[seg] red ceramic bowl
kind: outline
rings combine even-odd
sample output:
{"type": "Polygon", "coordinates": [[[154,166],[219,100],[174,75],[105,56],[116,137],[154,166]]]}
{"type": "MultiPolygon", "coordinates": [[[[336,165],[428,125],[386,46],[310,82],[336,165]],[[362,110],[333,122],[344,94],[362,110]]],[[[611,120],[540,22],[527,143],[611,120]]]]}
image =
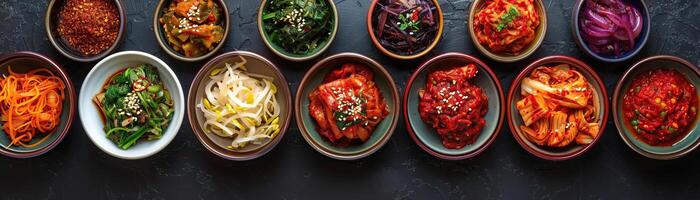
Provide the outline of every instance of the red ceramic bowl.
{"type": "Polygon", "coordinates": [[[579,60],[571,57],[563,56],[549,56],[536,61],[525,68],[519,74],[513,81],[508,94],[507,113],[509,124],[513,136],[520,145],[526,150],[534,155],[547,160],[551,160],[555,161],[572,159],[584,153],[594,146],[603,135],[609,112],[608,96],[603,82],[597,73],[591,67],[579,60]],[[515,106],[516,102],[521,99],[520,90],[522,79],[530,74],[532,70],[540,66],[552,66],[557,64],[568,64],[573,68],[577,70],[586,77],[592,88],[596,90],[602,112],[600,113],[599,117],[600,128],[598,136],[589,145],[578,145],[573,143],[565,147],[557,148],[539,146],[529,141],[521,132],[519,127],[523,122],[521,117],[515,106]]]}
{"type": "Polygon", "coordinates": [[[474,57],[465,54],[452,52],[439,55],[430,59],[421,65],[412,75],[407,83],[403,98],[403,112],[405,121],[409,134],[418,146],[428,153],[439,158],[449,160],[460,160],[476,156],[488,148],[497,137],[500,131],[504,120],[505,106],[505,99],[502,87],[496,74],[482,61],[474,57]],[[484,118],[487,122],[474,143],[459,149],[447,149],[442,144],[442,140],[431,126],[423,122],[419,115],[418,104],[420,100],[418,96],[419,90],[425,87],[427,74],[435,70],[448,69],[454,67],[464,66],[468,64],[475,64],[481,73],[477,73],[477,75],[472,81],[483,90],[488,99],[488,111],[484,118]]]}

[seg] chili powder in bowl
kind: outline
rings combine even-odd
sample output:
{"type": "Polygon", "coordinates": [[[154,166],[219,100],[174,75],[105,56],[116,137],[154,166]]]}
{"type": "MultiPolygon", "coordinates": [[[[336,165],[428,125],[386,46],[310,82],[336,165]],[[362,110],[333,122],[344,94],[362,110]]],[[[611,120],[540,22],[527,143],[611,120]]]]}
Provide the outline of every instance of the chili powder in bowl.
{"type": "Polygon", "coordinates": [[[700,131],[696,130],[700,117],[697,110],[700,105],[698,101],[700,78],[700,70],[694,65],[687,61],[677,57],[669,56],[654,56],[638,62],[625,72],[616,86],[612,101],[614,121],[621,137],[626,144],[635,151],[649,158],[663,160],[675,159],[685,155],[700,146],[700,131]]]}
{"type": "Polygon", "coordinates": [[[51,43],[60,53],[69,58],[81,62],[91,62],[100,59],[113,52],[123,39],[124,32],[126,25],[126,16],[124,10],[124,5],[118,0],[51,0],[48,6],[45,18],[45,25],[48,37],[51,43]]]}

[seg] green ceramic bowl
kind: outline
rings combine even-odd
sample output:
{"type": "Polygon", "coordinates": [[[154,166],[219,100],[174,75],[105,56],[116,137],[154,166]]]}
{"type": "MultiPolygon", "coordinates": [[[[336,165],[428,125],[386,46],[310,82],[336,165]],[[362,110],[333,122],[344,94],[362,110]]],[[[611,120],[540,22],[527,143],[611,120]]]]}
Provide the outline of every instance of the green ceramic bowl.
{"type": "Polygon", "coordinates": [[[416,70],[408,81],[404,95],[403,109],[404,115],[409,132],[414,141],[425,151],[437,157],[450,160],[457,160],[464,159],[475,156],[482,152],[493,142],[500,131],[504,118],[505,107],[503,106],[505,101],[503,90],[498,80],[498,78],[488,66],[478,59],[461,53],[445,53],[429,60],[416,70]],[[474,144],[468,145],[460,149],[447,149],[442,144],[442,140],[434,129],[422,121],[418,109],[420,89],[425,88],[425,82],[428,74],[433,71],[468,65],[466,64],[477,64],[479,71],[474,83],[484,90],[488,98],[488,111],[484,118],[487,122],[474,144]]]}
{"type": "Polygon", "coordinates": [[[315,149],[321,153],[332,158],[343,160],[350,160],[359,159],[369,155],[381,148],[388,140],[393,133],[399,118],[399,102],[398,91],[390,74],[380,64],[369,58],[355,53],[340,53],[321,60],[310,69],[305,75],[300,84],[296,94],[295,103],[295,116],[297,124],[305,140],[315,149]],[[316,123],[310,115],[308,107],[309,103],[308,94],[320,85],[323,79],[331,70],[339,68],[343,63],[354,63],[363,64],[373,70],[374,74],[374,80],[381,92],[389,108],[389,114],[376,128],[369,140],[360,145],[347,147],[336,147],[322,138],[316,130],[316,123]]]}
{"type": "Polygon", "coordinates": [[[261,37],[266,46],[274,53],[279,56],[283,58],[288,60],[297,62],[309,60],[315,58],[320,55],[328,49],[331,44],[334,40],[338,29],[339,20],[338,13],[335,3],[331,0],[327,0],[331,9],[333,16],[333,24],[334,26],[327,41],[321,43],[313,52],[306,54],[294,54],[286,51],[281,47],[274,43],[269,40],[268,34],[264,31],[263,24],[263,12],[267,5],[269,1],[267,0],[262,0],[260,7],[259,7],[257,19],[258,25],[258,30],[261,37]]]}
{"type": "MultiPolygon", "coordinates": [[[[65,98],[63,102],[63,110],[60,119],[60,124],[54,130],[46,141],[36,146],[29,148],[18,146],[9,146],[11,140],[1,128],[0,131],[0,154],[16,158],[27,158],[37,156],[46,153],[57,145],[64,138],[71,126],[75,113],[75,106],[76,92],[69,77],[61,67],[53,61],[46,57],[36,53],[30,52],[17,52],[0,56],[0,74],[8,74],[8,67],[11,66],[12,71],[19,73],[25,73],[35,69],[42,68],[48,69],[57,76],[61,78],[65,85],[65,98]]],[[[37,134],[30,143],[34,143],[42,139],[45,135],[41,134],[37,134]]]]}
{"type": "Polygon", "coordinates": [[[613,98],[613,115],[615,123],[621,137],[626,144],[635,151],[649,158],[663,160],[668,160],[681,157],[692,151],[700,145],[700,131],[697,127],[698,121],[700,117],[696,117],[696,122],[689,128],[690,132],[681,140],[670,146],[655,146],[649,145],[637,139],[631,130],[627,127],[623,121],[622,102],[625,91],[629,90],[629,86],[638,75],[659,68],[676,70],[685,75],[688,80],[696,87],[696,91],[700,94],[700,89],[696,86],[700,86],[700,71],[698,67],[683,59],[672,56],[655,56],[644,59],[635,64],[623,74],[616,86],[613,98]]]}

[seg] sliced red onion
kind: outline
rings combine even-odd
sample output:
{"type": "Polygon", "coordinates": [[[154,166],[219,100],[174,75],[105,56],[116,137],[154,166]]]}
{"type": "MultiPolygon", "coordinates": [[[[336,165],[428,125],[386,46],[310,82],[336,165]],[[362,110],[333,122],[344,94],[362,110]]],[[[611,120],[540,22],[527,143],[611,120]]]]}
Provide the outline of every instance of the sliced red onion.
{"type": "Polygon", "coordinates": [[[606,55],[613,55],[617,56],[633,49],[637,38],[640,35],[643,28],[643,20],[640,11],[625,0],[586,0],[580,15],[579,26],[584,40],[590,48],[596,53],[606,55]]]}

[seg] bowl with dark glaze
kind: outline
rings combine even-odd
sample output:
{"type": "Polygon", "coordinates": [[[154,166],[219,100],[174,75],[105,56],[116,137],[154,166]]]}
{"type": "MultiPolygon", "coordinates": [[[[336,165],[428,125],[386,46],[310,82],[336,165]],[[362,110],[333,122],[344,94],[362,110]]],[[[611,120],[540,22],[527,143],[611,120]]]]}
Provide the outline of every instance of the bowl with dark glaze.
{"type": "Polygon", "coordinates": [[[35,146],[29,147],[10,145],[11,140],[6,134],[4,130],[0,130],[0,154],[15,158],[28,158],[42,155],[57,146],[68,133],[72,125],[73,119],[76,115],[76,91],[70,78],[67,71],[51,59],[37,53],[31,52],[18,52],[0,55],[0,73],[4,75],[8,75],[10,67],[13,72],[20,73],[25,73],[37,69],[47,69],[62,80],[64,85],[64,99],[62,103],[62,112],[60,116],[60,123],[48,135],[39,133],[28,143],[32,144],[38,142],[46,136],[46,140],[35,146]]]}
{"type": "Polygon", "coordinates": [[[555,161],[566,160],[578,157],[592,148],[600,139],[603,135],[609,111],[608,101],[608,97],[604,82],[594,70],[582,61],[571,57],[563,56],[549,56],[536,61],[524,68],[513,81],[508,94],[506,114],[512,134],[516,140],[525,150],[534,155],[543,159],[555,161]],[[516,107],[516,102],[520,101],[524,97],[521,93],[521,87],[523,79],[529,76],[534,69],[543,66],[556,66],[554,65],[567,64],[570,68],[579,72],[588,83],[589,87],[594,91],[591,98],[598,102],[597,109],[599,111],[595,122],[589,122],[598,124],[598,130],[593,138],[586,144],[578,144],[574,141],[567,145],[562,147],[552,147],[544,145],[539,145],[529,139],[521,129],[520,126],[525,124],[519,111],[516,107]]]}
{"type": "Polygon", "coordinates": [[[439,158],[450,160],[460,160],[476,156],[487,149],[493,142],[498,135],[502,126],[505,116],[505,97],[499,79],[491,69],[482,61],[474,57],[465,54],[452,52],[439,55],[430,59],[420,66],[412,75],[407,83],[403,98],[403,114],[409,134],[416,144],[428,153],[439,158]],[[474,142],[458,149],[453,149],[447,148],[442,144],[442,140],[435,129],[431,125],[424,122],[419,114],[420,90],[426,87],[427,76],[432,72],[438,70],[445,70],[468,65],[469,64],[474,64],[479,68],[476,76],[473,80],[473,84],[482,89],[488,99],[488,111],[483,117],[486,123],[474,142]]]}
{"type": "Polygon", "coordinates": [[[584,53],[598,60],[609,63],[626,61],[635,56],[641,51],[649,39],[651,27],[651,17],[647,5],[644,0],[634,0],[628,1],[633,6],[637,8],[641,14],[642,24],[642,29],[639,36],[638,36],[632,49],[619,55],[604,55],[594,52],[582,36],[582,32],[579,21],[581,19],[582,11],[586,4],[586,0],[577,0],[572,10],[572,15],[570,24],[572,34],[577,45],[584,53]]]}
{"type": "Polygon", "coordinates": [[[660,160],[667,160],[679,158],[686,155],[696,149],[700,144],[700,130],[698,130],[698,121],[700,121],[700,116],[696,116],[694,122],[688,125],[685,135],[681,137],[676,141],[669,145],[651,145],[639,139],[636,134],[634,129],[625,120],[623,109],[623,99],[626,93],[631,90],[632,82],[641,75],[657,69],[670,69],[681,73],[694,87],[697,93],[700,94],[700,89],[696,86],[700,85],[700,71],[697,66],[679,57],[664,55],[659,56],[653,56],[642,60],[636,63],[622,75],[615,87],[612,101],[614,121],[619,134],[622,139],[631,149],[640,154],[649,158],[660,160]]]}
{"type": "Polygon", "coordinates": [[[250,160],[264,155],[269,152],[281,141],[287,130],[291,121],[292,107],[291,92],[289,88],[287,80],[280,70],[271,62],[265,58],[255,53],[244,51],[234,51],[222,54],[214,58],[205,64],[199,71],[195,77],[190,88],[188,96],[188,118],[191,125],[197,138],[206,149],[216,155],[226,159],[239,161],[250,160]],[[204,125],[205,119],[203,111],[197,106],[202,100],[205,95],[205,89],[207,82],[211,80],[210,75],[211,73],[227,64],[233,64],[241,61],[245,58],[247,73],[269,77],[273,78],[272,82],[276,85],[277,89],[275,96],[280,105],[279,124],[280,132],[271,139],[265,141],[261,144],[249,144],[244,147],[237,149],[227,148],[231,145],[233,138],[222,137],[204,130],[204,125]]]}
{"type": "Polygon", "coordinates": [[[295,101],[295,118],[300,131],[303,137],[309,145],[320,153],[329,157],[341,160],[356,160],[370,155],[378,150],[389,140],[395,129],[399,119],[400,100],[398,94],[398,90],[391,75],[382,65],[367,57],[356,53],[340,53],[326,58],[320,61],[308,70],[301,82],[297,91],[295,101]],[[310,101],[309,94],[319,86],[323,81],[325,76],[334,69],[339,69],[342,64],[349,64],[347,63],[359,64],[367,66],[374,74],[374,82],[381,93],[388,108],[388,115],[378,123],[368,139],[362,143],[344,147],[336,146],[321,136],[317,129],[317,122],[312,118],[309,108],[310,101]]]}
{"type": "Polygon", "coordinates": [[[77,50],[69,45],[66,40],[60,36],[57,30],[59,20],[59,12],[65,4],[66,0],[51,0],[48,5],[45,15],[44,24],[45,29],[48,38],[53,47],[61,54],[73,60],[80,62],[93,62],[103,58],[108,55],[116,51],[123,41],[126,34],[126,18],[125,5],[119,0],[110,0],[117,9],[120,21],[119,30],[115,40],[110,47],[100,53],[93,55],[86,55],[81,53],[77,50]]]}
{"type": "Polygon", "coordinates": [[[539,26],[535,29],[534,38],[526,47],[515,54],[511,53],[499,53],[491,51],[490,49],[480,43],[476,33],[474,23],[475,15],[485,7],[485,3],[490,0],[474,0],[471,4],[467,21],[467,27],[473,44],[477,49],[480,52],[489,58],[496,61],[503,62],[515,62],[526,58],[533,54],[541,45],[545,37],[547,30],[547,24],[548,20],[546,10],[542,0],[534,0],[533,3],[534,9],[537,13],[540,21],[539,26]]]}
{"type": "MultiPolygon", "coordinates": [[[[212,0],[215,4],[219,6],[219,20],[221,20],[214,24],[221,26],[224,30],[222,40],[212,45],[215,47],[202,55],[190,57],[175,49],[164,33],[164,26],[161,22],[161,18],[168,9],[170,5],[174,0],[160,0],[156,7],[156,9],[153,14],[153,21],[152,19],[154,33],[160,47],[169,55],[181,61],[192,62],[200,61],[210,57],[215,54],[224,46],[230,31],[230,18],[226,2],[222,0],[212,0]]],[[[198,31],[196,28],[194,31],[198,31]]]]}

